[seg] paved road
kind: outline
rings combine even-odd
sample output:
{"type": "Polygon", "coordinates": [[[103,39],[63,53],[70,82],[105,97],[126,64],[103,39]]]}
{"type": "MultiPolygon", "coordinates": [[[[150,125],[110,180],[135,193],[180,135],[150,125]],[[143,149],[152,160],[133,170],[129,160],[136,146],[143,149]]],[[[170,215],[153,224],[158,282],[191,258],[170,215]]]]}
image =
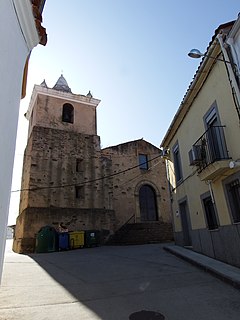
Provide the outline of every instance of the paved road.
{"type": "Polygon", "coordinates": [[[36,254],[29,256],[15,254],[8,249],[6,254],[2,284],[0,291],[0,319],[15,320],[79,319],[84,320],[153,320],[164,319],[160,314],[164,316],[166,320],[207,320],[240,319],[240,291],[169,253],[164,251],[160,244],[153,245],[101,247],[56,253],[42,254],[36,254]],[[156,317],[152,317],[151,311],[155,312],[156,317]],[[134,315],[135,312],[142,312],[134,315]]]}

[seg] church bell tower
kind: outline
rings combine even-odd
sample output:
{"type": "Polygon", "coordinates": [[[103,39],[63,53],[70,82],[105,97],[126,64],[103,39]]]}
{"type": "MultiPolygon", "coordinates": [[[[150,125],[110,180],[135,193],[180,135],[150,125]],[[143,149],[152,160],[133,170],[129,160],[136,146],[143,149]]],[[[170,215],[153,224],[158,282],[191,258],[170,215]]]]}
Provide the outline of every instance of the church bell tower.
{"type": "Polygon", "coordinates": [[[101,159],[100,138],[97,134],[96,109],[101,100],[94,99],[90,91],[85,95],[72,93],[65,78],[61,75],[53,88],[49,88],[44,80],[40,86],[35,84],[26,117],[29,121],[28,139],[24,157],[19,215],[17,222],[13,249],[17,252],[34,252],[35,235],[43,225],[50,225],[56,228],[59,224],[64,225],[71,230],[98,229],[103,227],[109,229],[109,218],[106,214],[108,199],[108,191],[111,181],[102,179],[109,171],[108,165],[101,159]]]}

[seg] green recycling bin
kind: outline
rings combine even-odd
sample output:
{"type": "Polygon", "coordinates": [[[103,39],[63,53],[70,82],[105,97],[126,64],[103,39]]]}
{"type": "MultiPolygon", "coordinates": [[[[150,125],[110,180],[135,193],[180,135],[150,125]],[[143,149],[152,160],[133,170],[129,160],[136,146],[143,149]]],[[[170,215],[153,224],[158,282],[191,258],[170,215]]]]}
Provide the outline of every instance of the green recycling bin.
{"type": "Polygon", "coordinates": [[[49,226],[43,226],[39,231],[36,237],[36,245],[35,249],[36,253],[42,253],[53,252],[58,250],[58,234],[56,230],[53,227],[49,226]]]}
{"type": "Polygon", "coordinates": [[[85,233],[85,241],[84,246],[86,247],[90,247],[99,246],[100,244],[100,231],[98,230],[86,230],[85,233]]]}

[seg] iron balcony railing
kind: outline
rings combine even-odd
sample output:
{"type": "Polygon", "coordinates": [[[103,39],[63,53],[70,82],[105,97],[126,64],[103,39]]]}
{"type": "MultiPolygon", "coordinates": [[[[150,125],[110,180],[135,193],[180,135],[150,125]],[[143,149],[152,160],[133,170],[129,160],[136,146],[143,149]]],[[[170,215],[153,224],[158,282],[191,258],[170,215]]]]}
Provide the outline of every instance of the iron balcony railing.
{"type": "Polygon", "coordinates": [[[195,143],[193,146],[191,158],[194,160],[194,164],[198,166],[200,172],[209,165],[217,161],[230,159],[229,158],[225,137],[224,132],[225,126],[211,126],[205,132],[195,143]]]}

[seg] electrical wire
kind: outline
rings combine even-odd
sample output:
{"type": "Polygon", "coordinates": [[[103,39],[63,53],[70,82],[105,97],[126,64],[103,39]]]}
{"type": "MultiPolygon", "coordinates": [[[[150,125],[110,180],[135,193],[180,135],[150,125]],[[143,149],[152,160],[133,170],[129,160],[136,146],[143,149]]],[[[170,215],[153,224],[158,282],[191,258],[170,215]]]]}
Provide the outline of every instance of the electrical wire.
{"type": "MultiPolygon", "coordinates": [[[[141,172],[140,174],[139,174],[132,178],[128,180],[123,182],[122,184],[118,185],[118,186],[120,189],[124,187],[126,185],[133,181],[143,175],[142,174],[141,172]]],[[[162,162],[160,161],[157,162],[157,163],[152,166],[148,169],[146,170],[145,174],[147,174],[151,172],[151,168],[152,169],[160,163],[162,162]]],[[[114,196],[117,196],[121,194],[123,192],[122,191],[115,193],[114,191],[114,196]]],[[[109,193],[113,193],[112,191],[109,193]]]]}
{"type": "Polygon", "coordinates": [[[82,182],[82,183],[65,184],[53,186],[38,187],[32,188],[27,188],[15,190],[10,191],[12,192],[12,193],[24,191],[34,191],[48,189],[56,189],[69,187],[78,186],[82,186],[91,183],[106,179],[122,174],[134,169],[135,169],[145,164],[149,163],[154,160],[162,156],[161,155],[160,153],[159,155],[151,159],[134,166],[128,168],[118,172],[98,178],[82,182]]]}

